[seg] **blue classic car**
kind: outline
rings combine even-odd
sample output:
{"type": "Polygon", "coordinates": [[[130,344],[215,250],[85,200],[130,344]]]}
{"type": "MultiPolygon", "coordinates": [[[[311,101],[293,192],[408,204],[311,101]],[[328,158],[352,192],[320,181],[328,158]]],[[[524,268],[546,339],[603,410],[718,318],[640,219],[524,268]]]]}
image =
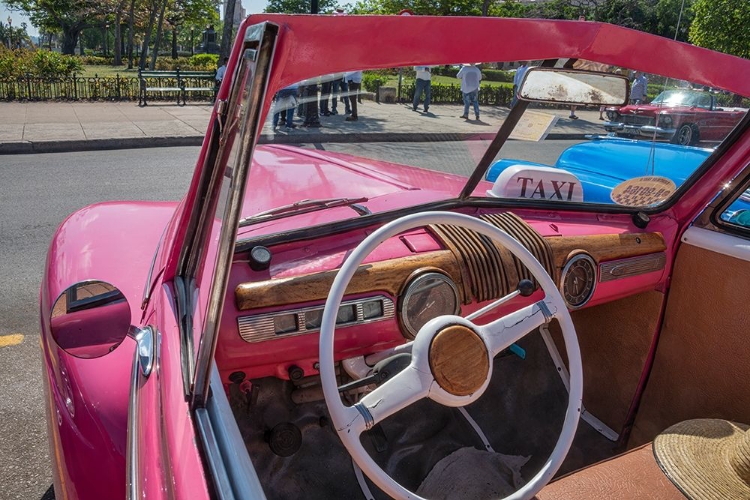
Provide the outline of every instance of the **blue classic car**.
{"type": "MultiPolygon", "coordinates": [[[[569,200],[566,195],[559,199],[570,201],[581,201],[610,204],[615,202],[612,198],[613,190],[624,182],[634,178],[651,177],[659,177],[668,179],[678,188],[712,153],[711,149],[688,147],[664,143],[657,143],[610,137],[595,137],[591,141],[579,143],[564,150],[555,163],[554,168],[561,169],[575,177],[580,183],[583,193],[583,200],[574,200],[572,194],[569,200]]],[[[536,179],[527,176],[526,189],[522,197],[531,199],[556,196],[553,184],[557,179],[536,179]],[[537,188],[542,181],[541,189],[531,189],[531,185],[537,188]]],[[[540,163],[506,158],[494,162],[486,174],[485,179],[492,182],[496,181],[504,171],[516,166],[531,167],[530,173],[537,167],[551,167],[540,163]]],[[[570,183],[575,181],[558,180],[557,184],[564,182],[570,183]]],[[[518,185],[523,188],[523,180],[518,185]]]]}
{"type": "MultiPolygon", "coordinates": [[[[646,206],[663,201],[691,175],[712,153],[712,149],[618,138],[596,136],[589,141],[576,144],[564,150],[553,166],[530,161],[506,158],[493,162],[484,179],[495,184],[487,195],[501,197],[543,199],[637,206],[646,206]],[[646,197],[627,196],[637,190],[646,197]]],[[[750,227],[750,189],[722,213],[721,219],[750,227]]]]}

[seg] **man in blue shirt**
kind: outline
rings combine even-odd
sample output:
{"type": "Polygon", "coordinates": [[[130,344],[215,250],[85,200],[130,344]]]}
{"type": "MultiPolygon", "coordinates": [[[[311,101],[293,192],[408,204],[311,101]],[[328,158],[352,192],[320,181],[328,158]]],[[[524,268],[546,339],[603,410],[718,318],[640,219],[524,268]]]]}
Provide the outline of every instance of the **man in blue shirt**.
{"type": "Polygon", "coordinates": [[[648,81],[645,75],[641,72],[636,72],[634,80],[631,88],[630,99],[630,104],[640,104],[645,101],[647,93],[647,85],[648,81]]]}

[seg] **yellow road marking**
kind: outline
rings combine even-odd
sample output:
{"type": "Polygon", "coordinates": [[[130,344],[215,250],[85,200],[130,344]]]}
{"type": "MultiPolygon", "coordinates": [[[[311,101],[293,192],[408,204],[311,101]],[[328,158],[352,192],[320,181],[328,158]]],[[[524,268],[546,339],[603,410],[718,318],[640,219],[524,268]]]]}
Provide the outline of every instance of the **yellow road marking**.
{"type": "Polygon", "coordinates": [[[0,336],[0,347],[6,347],[20,344],[24,340],[24,335],[20,334],[12,334],[8,335],[0,336]]]}

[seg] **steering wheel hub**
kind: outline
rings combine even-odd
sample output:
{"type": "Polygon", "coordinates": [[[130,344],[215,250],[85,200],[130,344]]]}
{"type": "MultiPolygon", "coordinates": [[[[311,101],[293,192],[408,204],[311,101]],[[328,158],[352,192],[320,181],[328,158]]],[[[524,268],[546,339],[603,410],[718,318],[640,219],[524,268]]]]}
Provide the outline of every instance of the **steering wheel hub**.
{"type": "Polygon", "coordinates": [[[454,324],[446,327],[435,335],[430,346],[429,357],[430,368],[435,381],[447,392],[456,396],[467,396],[473,394],[483,386],[489,375],[490,367],[489,353],[483,339],[467,326],[454,324]]]}

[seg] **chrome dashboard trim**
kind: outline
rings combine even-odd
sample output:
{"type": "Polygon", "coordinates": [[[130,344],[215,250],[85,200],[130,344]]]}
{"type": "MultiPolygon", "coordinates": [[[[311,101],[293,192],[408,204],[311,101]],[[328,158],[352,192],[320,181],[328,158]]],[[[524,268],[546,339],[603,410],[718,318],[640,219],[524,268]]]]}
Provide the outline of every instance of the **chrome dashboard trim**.
{"type": "MultiPolygon", "coordinates": [[[[250,343],[293,337],[319,331],[321,328],[306,328],[306,322],[305,313],[323,309],[323,304],[316,306],[294,309],[290,309],[252,316],[242,316],[237,319],[239,333],[242,339],[250,343]],[[294,314],[297,318],[298,329],[292,332],[276,334],[274,330],[274,318],[290,314],[294,314]]],[[[352,322],[335,326],[341,328],[366,324],[390,319],[395,317],[395,305],[391,299],[383,295],[378,295],[342,302],[341,307],[352,305],[356,306],[356,320],[352,322]],[[382,300],[383,306],[383,315],[370,319],[364,319],[363,304],[375,300],[382,300]]]]}
{"type": "Polygon", "coordinates": [[[657,253],[604,262],[599,265],[599,282],[606,282],[639,275],[661,270],[666,266],[666,252],[657,253]]]}

